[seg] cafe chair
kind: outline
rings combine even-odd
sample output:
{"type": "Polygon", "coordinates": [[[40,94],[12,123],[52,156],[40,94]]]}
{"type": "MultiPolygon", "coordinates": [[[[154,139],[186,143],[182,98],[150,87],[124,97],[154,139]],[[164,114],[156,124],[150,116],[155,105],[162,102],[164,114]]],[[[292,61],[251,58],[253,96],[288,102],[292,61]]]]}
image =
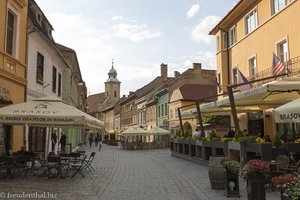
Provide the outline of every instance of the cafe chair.
{"type": "Polygon", "coordinates": [[[85,167],[85,160],[87,156],[86,154],[83,158],[83,159],[80,160],[80,162],[71,162],[69,165],[71,169],[75,170],[75,171],[71,177],[72,178],[78,174],[80,174],[82,177],[83,178],[85,177],[83,173],[83,171],[85,167]]]}
{"type": "Polygon", "coordinates": [[[89,158],[84,160],[85,164],[85,166],[84,170],[90,169],[88,170],[92,171],[96,171],[95,170],[92,165],[92,163],[94,159],[96,152],[91,152],[90,157],[89,158]]]}

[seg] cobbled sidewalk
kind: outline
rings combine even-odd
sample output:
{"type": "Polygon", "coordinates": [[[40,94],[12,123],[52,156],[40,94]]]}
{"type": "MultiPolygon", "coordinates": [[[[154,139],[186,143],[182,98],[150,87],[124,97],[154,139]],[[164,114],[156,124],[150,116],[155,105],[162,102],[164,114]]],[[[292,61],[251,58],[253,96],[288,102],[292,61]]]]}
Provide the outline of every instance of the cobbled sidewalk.
{"type": "MultiPolygon", "coordinates": [[[[96,147],[91,147],[85,146],[80,150],[85,150],[88,155],[93,151],[97,151],[93,165],[95,168],[95,172],[86,172],[84,179],[80,175],[67,179],[29,176],[22,178],[18,177],[13,179],[0,179],[0,199],[21,199],[19,198],[8,198],[15,194],[19,195],[26,194],[40,195],[41,198],[25,198],[28,199],[54,199],[71,200],[75,199],[100,200],[213,200],[236,199],[242,200],[247,199],[246,194],[246,187],[244,182],[240,181],[241,198],[225,198],[223,190],[212,190],[208,178],[208,167],[171,156],[169,149],[138,150],[136,151],[123,150],[118,147],[103,145],[102,149],[99,153],[96,147]]],[[[279,200],[280,196],[278,192],[267,192],[267,200],[279,200]]]]}

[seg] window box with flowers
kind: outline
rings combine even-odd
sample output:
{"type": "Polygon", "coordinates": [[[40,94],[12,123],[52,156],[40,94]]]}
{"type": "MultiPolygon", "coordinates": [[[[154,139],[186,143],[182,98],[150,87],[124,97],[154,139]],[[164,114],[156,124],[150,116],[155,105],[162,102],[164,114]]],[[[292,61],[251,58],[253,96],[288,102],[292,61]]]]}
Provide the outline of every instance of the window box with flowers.
{"type": "Polygon", "coordinates": [[[247,162],[247,164],[240,169],[240,176],[247,180],[247,192],[248,200],[266,199],[265,186],[265,175],[269,173],[270,167],[269,162],[257,159],[252,159],[247,162]]]}
{"type": "Polygon", "coordinates": [[[300,198],[300,177],[297,177],[293,175],[288,175],[284,176],[272,177],[272,183],[276,188],[276,189],[280,190],[281,194],[281,199],[284,200],[299,200],[300,198]]]}

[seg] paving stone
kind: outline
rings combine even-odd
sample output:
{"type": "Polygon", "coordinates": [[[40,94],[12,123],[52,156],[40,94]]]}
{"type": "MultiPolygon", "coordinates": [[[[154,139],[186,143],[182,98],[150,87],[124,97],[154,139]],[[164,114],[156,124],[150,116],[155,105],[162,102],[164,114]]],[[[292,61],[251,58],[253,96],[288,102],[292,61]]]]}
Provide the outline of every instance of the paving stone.
{"type": "MultiPolygon", "coordinates": [[[[81,150],[85,150],[88,155],[93,151],[97,151],[93,165],[96,172],[85,172],[85,179],[79,175],[72,178],[65,179],[29,176],[24,178],[17,177],[13,179],[0,179],[0,195],[3,191],[7,196],[8,193],[40,193],[47,192],[57,194],[57,199],[71,200],[75,199],[102,200],[198,200],[224,200],[224,190],[212,190],[210,186],[208,175],[208,168],[202,165],[174,157],[170,156],[170,149],[164,149],[142,150],[134,151],[124,150],[114,146],[108,146],[104,144],[101,152],[98,152],[96,147],[92,147],[84,146],[81,150]]],[[[241,198],[229,198],[242,200],[247,199],[245,182],[240,181],[240,186],[241,198]]],[[[267,192],[267,199],[279,200],[280,196],[278,192],[267,192]]]]}

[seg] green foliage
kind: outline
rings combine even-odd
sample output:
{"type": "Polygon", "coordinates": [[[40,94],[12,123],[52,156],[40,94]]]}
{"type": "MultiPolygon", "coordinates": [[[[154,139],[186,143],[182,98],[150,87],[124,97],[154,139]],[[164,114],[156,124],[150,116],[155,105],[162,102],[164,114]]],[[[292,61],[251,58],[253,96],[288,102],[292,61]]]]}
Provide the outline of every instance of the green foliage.
{"type": "Polygon", "coordinates": [[[237,161],[233,160],[225,160],[227,161],[223,162],[223,165],[226,169],[227,170],[231,173],[233,174],[237,174],[235,175],[239,174],[240,168],[241,168],[241,164],[237,161]]]}
{"type": "Polygon", "coordinates": [[[280,147],[282,145],[281,136],[278,132],[276,135],[275,133],[275,136],[273,140],[273,145],[276,147],[280,147]]]}
{"type": "Polygon", "coordinates": [[[245,136],[244,135],[242,131],[241,130],[237,130],[235,133],[234,138],[236,139],[240,138],[245,136]]]}
{"type": "Polygon", "coordinates": [[[209,132],[209,138],[208,136],[209,140],[213,141],[216,140],[220,140],[220,137],[218,136],[216,131],[215,130],[211,130],[213,131],[209,132]]]}
{"type": "Polygon", "coordinates": [[[208,124],[212,125],[213,126],[220,125],[225,126],[229,126],[230,118],[229,116],[218,115],[216,116],[203,116],[202,118],[202,122],[208,124]]]}
{"type": "Polygon", "coordinates": [[[256,143],[256,137],[258,136],[249,136],[245,137],[240,137],[234,140],[234,141],[244,143],[256,143]]]}
{"type": "Polygon", "coordinates": [[[10,100],[4,99],[5,98],[0,98],[0,105],[9,105],[14,103],[10,100]]]}

